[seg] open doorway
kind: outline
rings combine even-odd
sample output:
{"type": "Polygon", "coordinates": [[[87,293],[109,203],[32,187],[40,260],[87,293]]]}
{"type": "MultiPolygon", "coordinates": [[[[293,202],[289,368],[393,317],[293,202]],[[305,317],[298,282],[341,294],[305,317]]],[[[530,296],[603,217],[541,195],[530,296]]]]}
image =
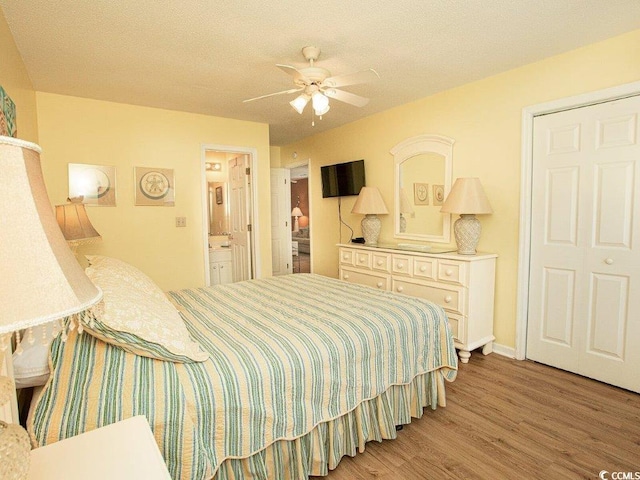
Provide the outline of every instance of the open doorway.
{"type": "Polygon", "coordinates": [[[311,273],[311,229],[309,195],[309,171],[308,164],[293,167],[290,169],[291,193],[291,217],[292,259],[293,273],[311,273]]]}
{"type": "Polygon", "coordinates": [[[253,149],[208,145],[202,148],[203,196],[203,207],[205,274],[206,285],[216,285],[256,278],[257,252],[255,239],[254,216],[256,195],[254,191],[255,184],[252,180],[256,153],[253,149]]]}

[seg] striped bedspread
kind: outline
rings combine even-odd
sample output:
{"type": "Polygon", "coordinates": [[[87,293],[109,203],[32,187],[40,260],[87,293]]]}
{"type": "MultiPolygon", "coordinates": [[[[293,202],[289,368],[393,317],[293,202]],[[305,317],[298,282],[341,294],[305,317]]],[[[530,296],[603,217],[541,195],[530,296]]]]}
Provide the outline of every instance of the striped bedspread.
{"type": "Polygon", "coordinates": [[[53,376],[30,415],[29,428],[38,444],[45,444],[135,415],[146,414],[174,479],[209,479],[226,458],[246,458],[281,439],[295,439],[313,430],[319,424],[346,414],[364,401],[380,395],[392,385],[408,384],[419,374],[440,369],[447,380],[455,379],[457,360],[445,313],[432,303],[310,274],[299,274],[169,293],[194,339],[211,354],[207,362],[182,364],[159,361],[130,354],[86,335],[71,335],[66,344],[56,340],[52,347],[53,376]]]}

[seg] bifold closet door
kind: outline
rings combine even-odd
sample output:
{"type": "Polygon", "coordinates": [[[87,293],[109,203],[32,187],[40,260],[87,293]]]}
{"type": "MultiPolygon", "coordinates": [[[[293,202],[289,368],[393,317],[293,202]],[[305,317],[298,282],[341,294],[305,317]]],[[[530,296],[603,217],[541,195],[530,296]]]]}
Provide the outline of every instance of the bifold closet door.
{"type": "Polygon", "coordinates": [[[537,117],[534,121],[530,276],[527,342],[527,358],[635,391],[640,392],[640,160],[639,130],[640,96],[628,98],[537,117]]]}

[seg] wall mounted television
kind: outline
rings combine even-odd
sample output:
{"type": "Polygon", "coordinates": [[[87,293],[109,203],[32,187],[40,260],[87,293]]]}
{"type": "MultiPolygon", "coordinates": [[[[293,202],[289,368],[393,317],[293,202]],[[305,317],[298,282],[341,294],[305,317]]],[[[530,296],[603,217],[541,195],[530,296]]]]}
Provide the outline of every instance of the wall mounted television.
{"type": "Polygon", "coordinates": [[[354,161],[321,167],[322,192],[323,198],[359,195],[361,188],[365,186],[365,178],[364,159],[354,161]]]}

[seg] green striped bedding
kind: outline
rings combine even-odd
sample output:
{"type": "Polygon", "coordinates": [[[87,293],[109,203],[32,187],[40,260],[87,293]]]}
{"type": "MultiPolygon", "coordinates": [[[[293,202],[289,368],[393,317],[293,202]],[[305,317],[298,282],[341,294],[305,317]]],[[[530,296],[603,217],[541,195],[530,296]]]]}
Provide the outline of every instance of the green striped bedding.
{"type": "MultiPolygon", "coordinates": [[[[284,474],[297,478],[326,471],[326,467],[316,465],[318,457],[332,457],[331,469],[343,454],[353,450],[353,445],[344,445],[333,454],[318,450],[331,449],[326,440],[337,424],[341,437],[351,444],[395,435],[377,419],[383,402],[392,410],[411,409],[413,416],[419,415],[423,405],[444,404],[444,381],[455,379],[457,360],[446,317],[440,306],[415,298],[396,295],[316,275],[300,274],[213,287],[178,291],[168,293],[183,317],[191,335],[211,356],[206,362],[174,363],[137,356],[87,335],[71,334],[66,344],[56,339],[51,347],[52,377],[29,415],[29,430],[39,446],[139,414],[146,415],[174,479],[243,478],[285,478],[284,474]],[[343,432],[346,424],[357,423],[361,431],[351,440],[352,432],[343,432]]],[[[407,420],[406,415],[389,414],[386,422],[407,420]]]]}

